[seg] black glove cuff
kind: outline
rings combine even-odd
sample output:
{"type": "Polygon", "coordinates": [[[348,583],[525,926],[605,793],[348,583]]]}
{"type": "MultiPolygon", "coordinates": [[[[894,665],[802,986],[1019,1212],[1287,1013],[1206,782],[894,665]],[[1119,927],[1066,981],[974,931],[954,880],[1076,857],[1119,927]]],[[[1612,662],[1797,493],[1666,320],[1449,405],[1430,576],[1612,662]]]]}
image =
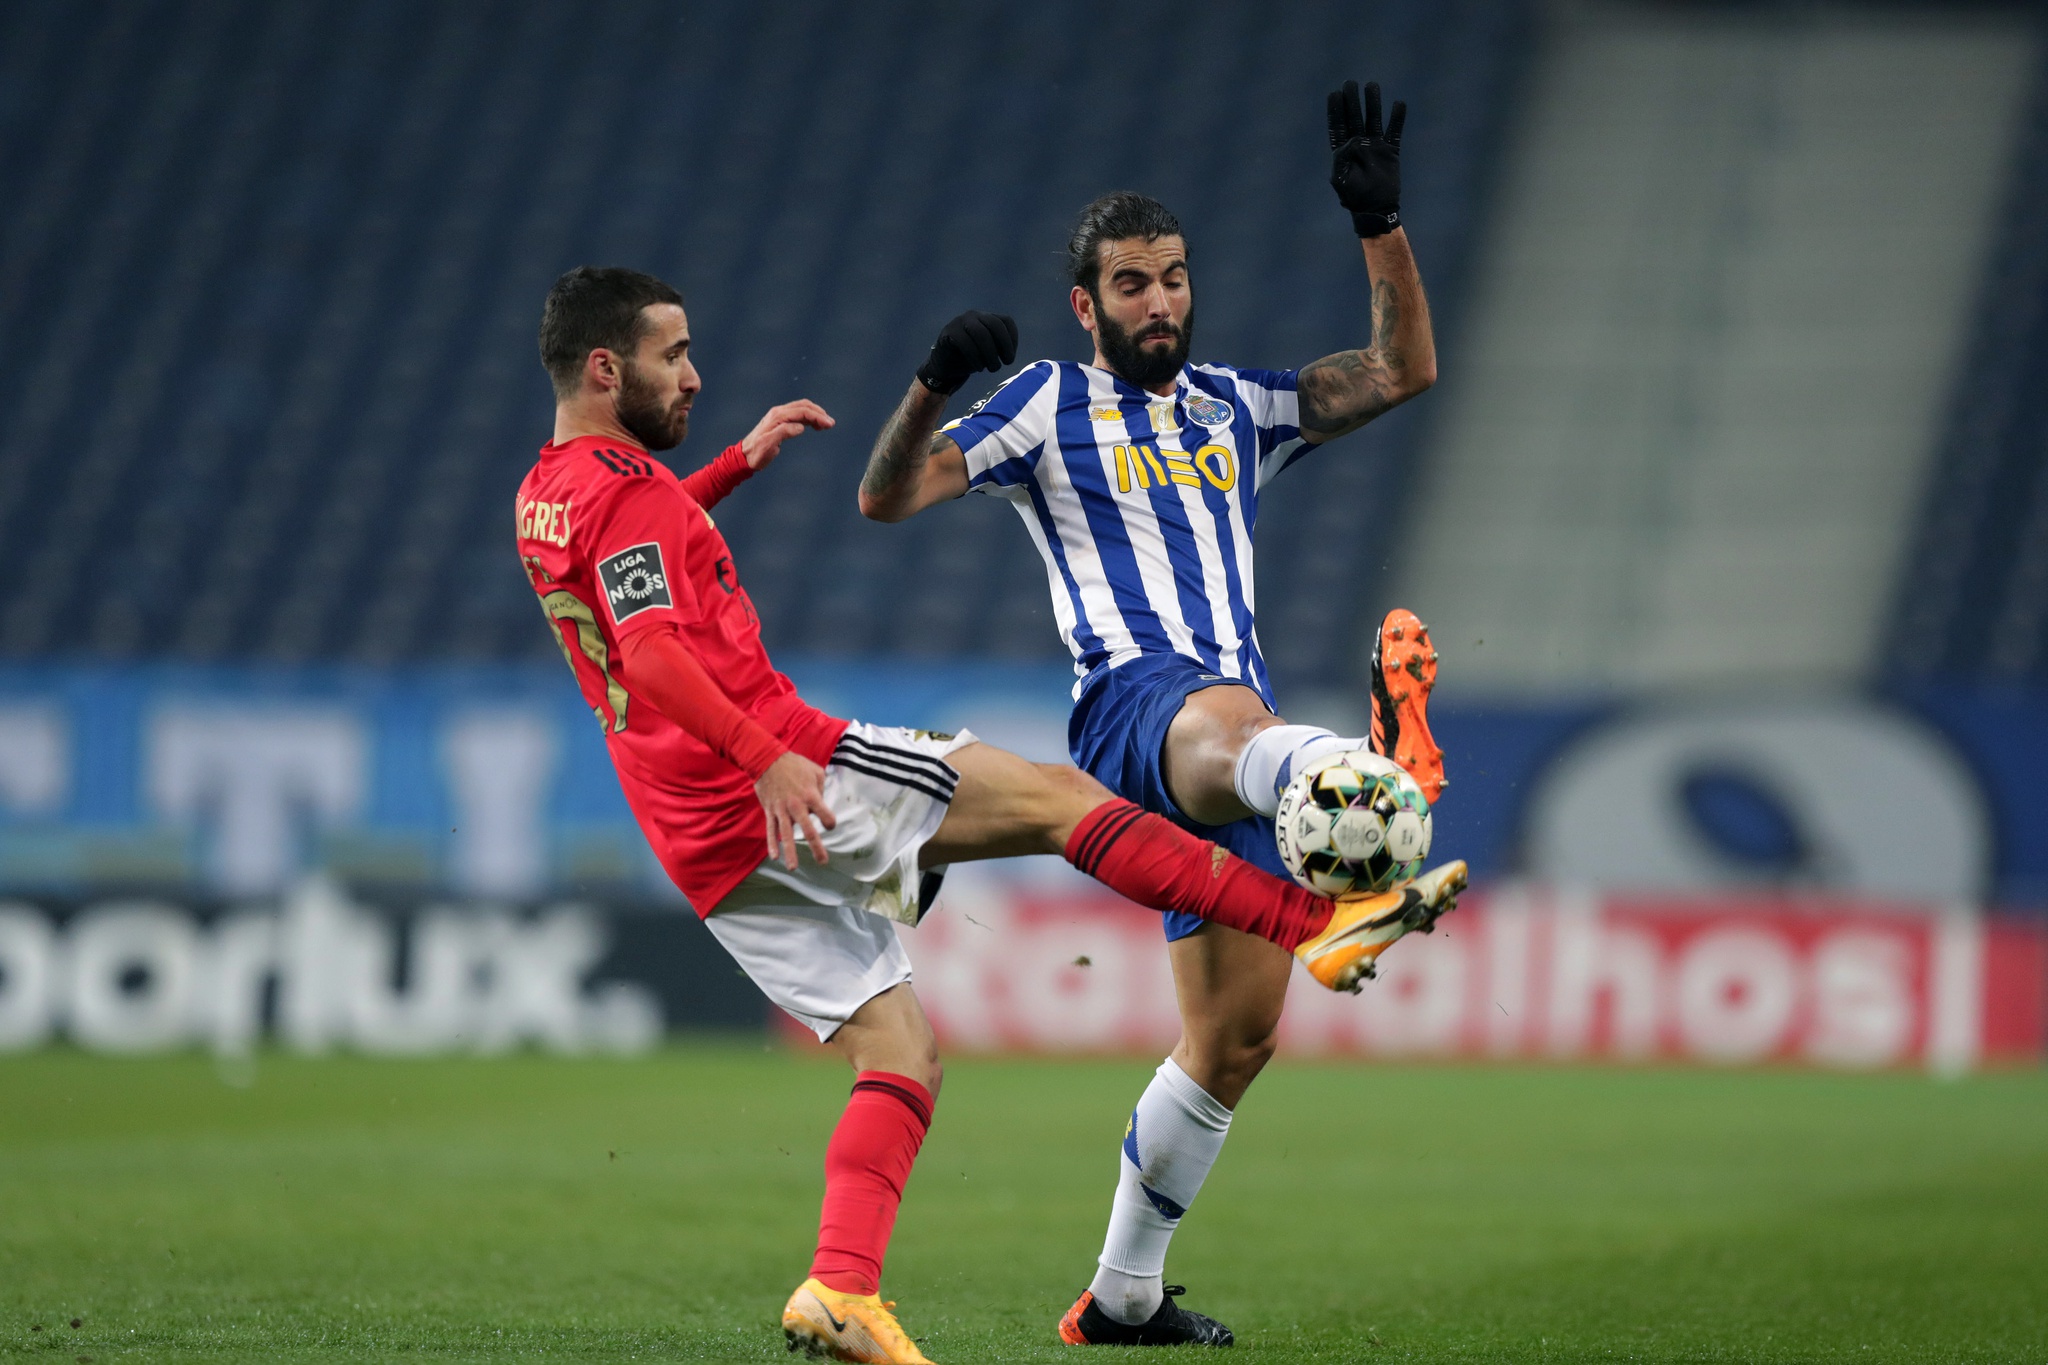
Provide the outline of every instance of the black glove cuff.
{"type": "Polygon", "coordinates": [[[1370,239],[1389,234],[1401,226],[1399,212],[1384,214],[1353,212],[1351,216],[1356,234],[1362,239],[1370,239]]]}
{"type": "Polygon", "coordinates": [[[942,396],[951,396],[964,386],[971,374],[961,374],[956,377],[939,370],[931,359],[916,371],[916,377],[929,391],[942,396]]]}

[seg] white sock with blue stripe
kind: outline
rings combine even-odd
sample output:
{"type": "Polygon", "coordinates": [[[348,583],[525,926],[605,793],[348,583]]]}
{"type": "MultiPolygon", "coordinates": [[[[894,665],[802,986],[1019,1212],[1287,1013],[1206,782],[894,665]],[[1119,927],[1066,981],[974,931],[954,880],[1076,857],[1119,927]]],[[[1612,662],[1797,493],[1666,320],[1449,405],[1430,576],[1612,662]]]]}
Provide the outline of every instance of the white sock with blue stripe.
{"type": "Polygon", "coordinates": [[[1149,1320],[1163,1300],[1163,1269],[1168,1246],[1179,1222],[1200,1189],[1227,1136],[1232,1112],[1197,1085],[1170,1057],[1162,1063],[1134,1109],[1119,1155],[1119,1178],[1107,1236],[1090,1289],[1102,1311],[1120,1323],[1135,1324],[1149,1320]]]}
{"type": "Polygon", "coordinates": [[[1276,814],[1280,795],[1297,772],[1316,759],[1345,751],[1370,747],[1366,739],[1341,737],[1322,727],[1284,724],[1263,729],[1248,742],[1239,757],[1234,774],[1234,786],[1241,801],[1252,810],[1271,819],[1276,814]]]}

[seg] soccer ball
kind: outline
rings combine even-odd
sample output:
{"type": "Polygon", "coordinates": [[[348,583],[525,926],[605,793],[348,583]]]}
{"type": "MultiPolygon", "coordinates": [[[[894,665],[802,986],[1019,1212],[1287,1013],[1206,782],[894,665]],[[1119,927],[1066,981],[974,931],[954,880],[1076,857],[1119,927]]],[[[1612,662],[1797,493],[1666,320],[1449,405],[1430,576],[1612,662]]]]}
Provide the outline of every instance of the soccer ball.
{"type": "Polygon", "coordinates": [[[1428,802],[1413,778],[1391,760],[1366,750],[1352,750],[1317,760],[1295,775],[1280,797],[1275,832],[1282,862],[1297,882],[1316,893],[1333,897],[1352,892],[1378,892],[1420,874],[1432,841],[1432,821],[1428,802]]]}

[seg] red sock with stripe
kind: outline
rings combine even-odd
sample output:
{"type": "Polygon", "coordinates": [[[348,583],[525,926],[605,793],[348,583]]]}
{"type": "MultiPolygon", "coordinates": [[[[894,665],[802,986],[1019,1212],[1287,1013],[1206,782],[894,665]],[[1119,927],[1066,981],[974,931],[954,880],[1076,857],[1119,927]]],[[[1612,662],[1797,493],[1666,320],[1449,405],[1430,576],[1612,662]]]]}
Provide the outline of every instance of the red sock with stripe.
{"type": "Polygon", "coordinates": [[[858,1072],[851,1097],[828,1145],[825,1161],[826,1189],[811,1276],[838,1292],[862,1295],[878,1294],[882,1264],[907,1180],[931,1120],[934,1098],[920,1083],[905,1076],[879,1071],[858,1072]]]}
{"type": "Polygon", "coordinates": [[[1071,864],[1132,900],[1157,910],[1184,912],[1265,938],[1291,951],[1329,925],[1333,903],[1294,884],[1275,877],[1156,815],[1114,798],[1085,815],[1068,840],[1064,855],[1071,864]]]}

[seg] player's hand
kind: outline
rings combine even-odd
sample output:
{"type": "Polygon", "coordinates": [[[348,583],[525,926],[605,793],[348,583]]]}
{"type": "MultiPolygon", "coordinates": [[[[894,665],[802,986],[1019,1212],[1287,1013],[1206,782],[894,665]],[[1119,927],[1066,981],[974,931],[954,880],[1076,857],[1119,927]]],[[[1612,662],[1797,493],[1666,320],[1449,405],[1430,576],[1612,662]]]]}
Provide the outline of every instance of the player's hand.
{"type": "Polygon", "coordinates": [[[941,331],[924,365],[917,371],[917,378],[932,392],[948,396],[958,390],[975,372],[997,371],[1015,361],[1019,332],[1012,317],[970,310],[950,320],[941,331]]]}
{"type": "Polygon", "coordinates": [[[1351,212],[1355,230],[1361,238],[1379,237],[1400,227],[1400,145],[1406,110],[1405,102],[1396,101],[1383,130],[1381,120],[1381,92],[1377,81],[1365,84],[1362,113],[1358,82],[1348,80],[1342,90],[1329,93],[1327,101],[1330,146],[1333,154],[1332,185],[1342,206],[1351,212]]]}
{"type": "Polygon", "coordinates": [[[796,840],[800,832],[806,840],[817,864],[829,862],[819,825],[828,830],[836,827],[836,818],[823,800],[824,768],[793,752],[784,752],[766,771],[754,787],[766,814],[768,856],[780,859],[786,868],[794,872],[798,865],[796,840]]]}
{"type": "Polygon", "coordinates": [[[742,452],[750,469],[757,471],[765,467],[776,458],[784,441],[807,430],[825,430],[835,426],[835,420],[818,405],[806,398],[772,407],[741,442],[742,452]]]}

